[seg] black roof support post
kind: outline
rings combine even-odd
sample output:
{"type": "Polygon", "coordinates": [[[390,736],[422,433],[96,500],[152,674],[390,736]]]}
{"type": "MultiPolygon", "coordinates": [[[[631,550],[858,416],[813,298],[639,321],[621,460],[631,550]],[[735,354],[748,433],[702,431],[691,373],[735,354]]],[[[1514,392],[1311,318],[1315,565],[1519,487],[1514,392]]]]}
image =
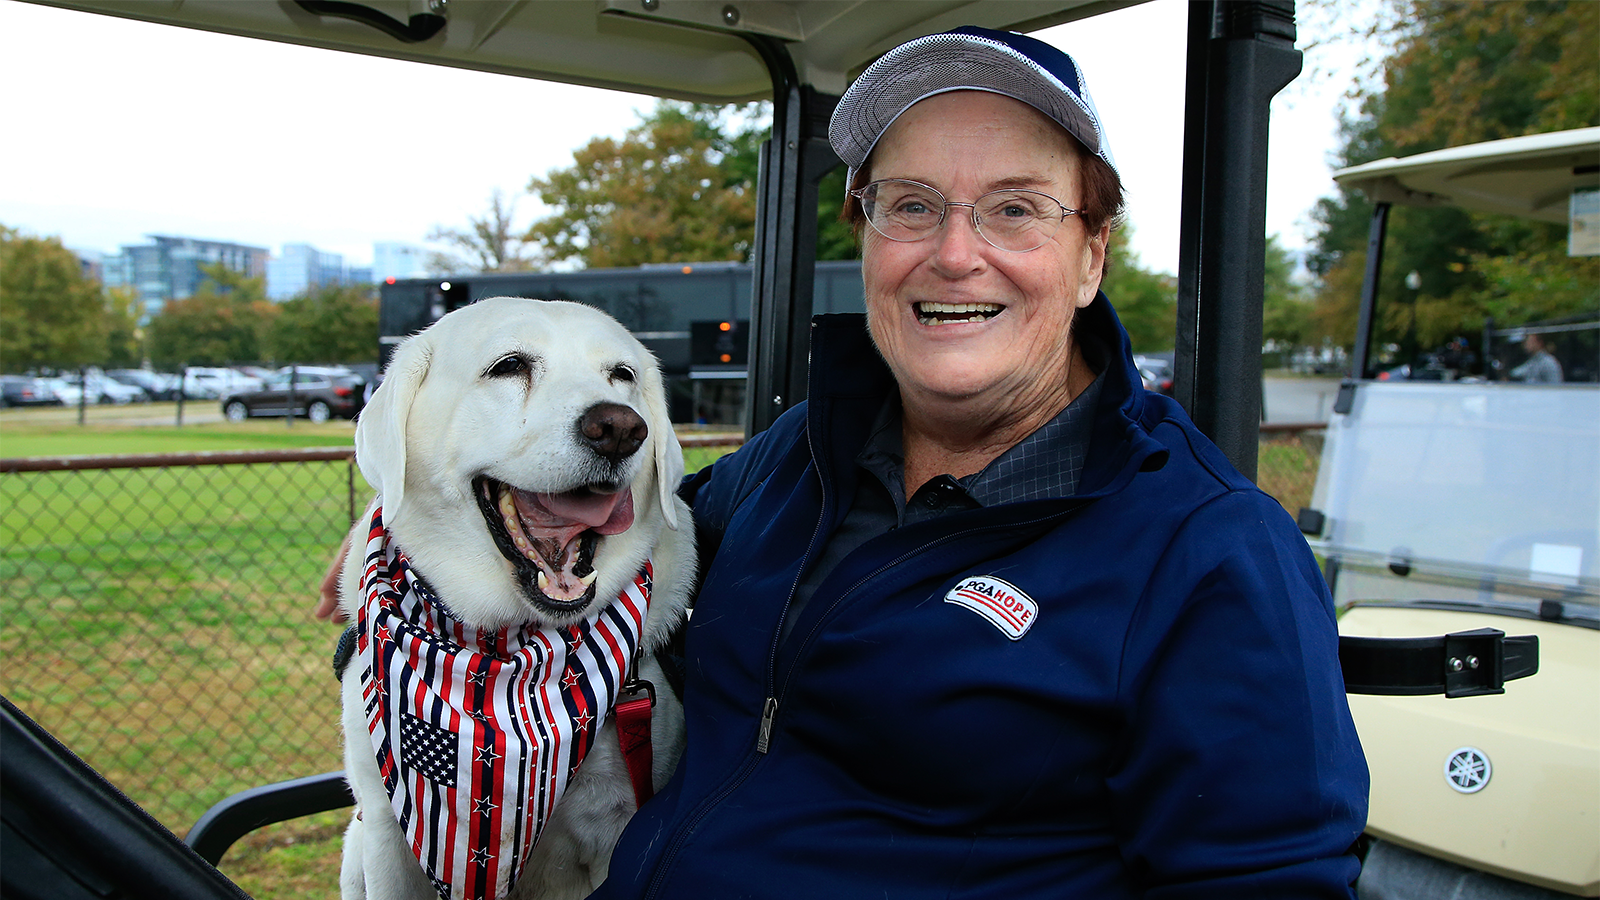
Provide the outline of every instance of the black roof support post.
{"type": "Polygon", "coordinates": [[[1370,367],[1371,345],[1376,309],[1378,287],[1382,269],[1386,231],[1391,205],[1385,201],[1375,204],[1370,222],[1366,261],[1350,375],[1352,381],[1371,377],[1370,367]]]}
{"type": "Polygon", "coordinates": [[[1347,414],[1352,410],[1356,391],[1360,381],[1371,376],[1370,367],[1372,337],[1375,321],[1378,287],[1382,269],[1386,232],[1391,206],[1388,202],[1379,202],[1375,206],[1370,220],[1366,262],[1350,371],[1342,383],[1333,409],[1334,413],[1347,414]]]}
{"type": "Polygon", "coordinates": [[[780,41],[747,34],[771,73],[774,91],[772,135],[761,149],[746,404],[746,437],[764,431],[777,417],[805,398],[817,233],[818,187],[821,178],[840,163],[826,137],[828,121],[838,100],[799,83],[791,58],[780,41]]]}
{"type": "Polygon", "coordinates": [[[1244,475],[1256,476],[1261,408],[1261,364],[1268,119],[1271,98],[1301,72],[1301,53],[1295,49],[1294,0],[1191,0],[1189,21],[1175,376],[1175,394],[1202,432],[1208,435],[1244,475]]]}

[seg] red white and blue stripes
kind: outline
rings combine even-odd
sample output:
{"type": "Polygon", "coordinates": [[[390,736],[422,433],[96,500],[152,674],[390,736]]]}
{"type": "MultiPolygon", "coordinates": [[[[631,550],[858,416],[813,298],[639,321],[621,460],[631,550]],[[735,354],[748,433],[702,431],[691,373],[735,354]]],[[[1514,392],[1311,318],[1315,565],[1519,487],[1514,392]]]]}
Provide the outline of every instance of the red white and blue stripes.
{"type": "Polygon", "coordinates": [[[460,622],[387,538],[380,509],[373,514],[360,585],[364,602],[358,613],[357,655],[373,748],[395,814],[414,855],[444,899],[467,900],[505,896],[615,702],[637,648],[652,589],[650,563],[619,596],[576,625],[558,628],[527,625],[495,632],[481,632],[460,622]]]}

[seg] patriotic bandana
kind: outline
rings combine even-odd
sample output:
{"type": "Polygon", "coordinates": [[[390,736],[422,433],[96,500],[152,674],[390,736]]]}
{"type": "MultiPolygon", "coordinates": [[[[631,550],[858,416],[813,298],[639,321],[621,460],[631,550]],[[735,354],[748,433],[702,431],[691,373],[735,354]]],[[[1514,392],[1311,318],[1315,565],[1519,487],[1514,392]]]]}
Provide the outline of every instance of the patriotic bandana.
{"type": "Polygon", "coordinates": [[[638,644],[651,590],[651,564],[615,600],[581,623],[561,628],[520,627],[493,632],[478,631],[458,621],[389,541],[379,508],[372,517],[360,587],[365,601],[358,613],[357,654],[373,749],[394,811],[412,851],[444,900],[504,897],[515,882],[541,832],[613,706],[638,644]]]}

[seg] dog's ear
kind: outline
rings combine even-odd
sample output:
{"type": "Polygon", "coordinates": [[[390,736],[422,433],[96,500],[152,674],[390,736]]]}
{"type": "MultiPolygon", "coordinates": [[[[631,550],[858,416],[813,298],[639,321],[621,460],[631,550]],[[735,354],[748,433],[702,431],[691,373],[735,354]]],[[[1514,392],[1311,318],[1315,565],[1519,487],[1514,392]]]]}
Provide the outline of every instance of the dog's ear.
{"type": "Polygon", "coordinates": [[[407,422],[412,403],[429,369],[432,353],[430,345],[420,334],[409,339],[400,346],[385,371],[384,379],[360,414],[355,432],[356,460],[362,475],[380,496],[385,523],[392,523],[400,511],[404,495],[407,422]]]}
{"type": "Polygon", "coordinates": [[[654,463],[659,504],[667,526],[676,531],[679,526],[674,500],[685,469],[681,446],[673,428],[659,364],[655,364],[642,380],[642,391],[648,417],[648,429],[657,438],[654,444],[654,463]]]}

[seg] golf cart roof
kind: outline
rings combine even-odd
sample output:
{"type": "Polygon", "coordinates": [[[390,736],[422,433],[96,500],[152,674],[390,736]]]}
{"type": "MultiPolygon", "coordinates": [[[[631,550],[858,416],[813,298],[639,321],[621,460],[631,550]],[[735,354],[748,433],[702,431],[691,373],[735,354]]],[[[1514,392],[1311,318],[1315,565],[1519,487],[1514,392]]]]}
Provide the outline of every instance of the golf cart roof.
{"type": "Polygon", "coordinates": [[[1564,224],[1569,218],[1569,198],[1574,188],[1600,186],[1600,126],[1492,141],[1438,150],[1397,159],[1389,158],[1339,170],[1332,175],[1339,184],[1358,189],[1374,202],[1419,206],[1453,206],[1476,211],[1503,213],[1564,224]]]}
{"type": "Polygon", "coordinates": [[[1136,4],[1142,0],[898,0],[714,0],[456,0],[364,0],[360,3],[187,0],[164,3],[129,3],[124,0],[41,0],[48,5],[297,44],[701,102],[726,103],[771,97],[773,80],[757,49],[741,35],[757,35],[786,43],[800,82],[832,94],[842,93],[850,78],[876,57],[904,40],[969,24],[1026,32],[1136,4]],[[364,9],[365,22],[339,17],[364,9]],[[443,9],[444,28],[429,10],[443,9]]]}

